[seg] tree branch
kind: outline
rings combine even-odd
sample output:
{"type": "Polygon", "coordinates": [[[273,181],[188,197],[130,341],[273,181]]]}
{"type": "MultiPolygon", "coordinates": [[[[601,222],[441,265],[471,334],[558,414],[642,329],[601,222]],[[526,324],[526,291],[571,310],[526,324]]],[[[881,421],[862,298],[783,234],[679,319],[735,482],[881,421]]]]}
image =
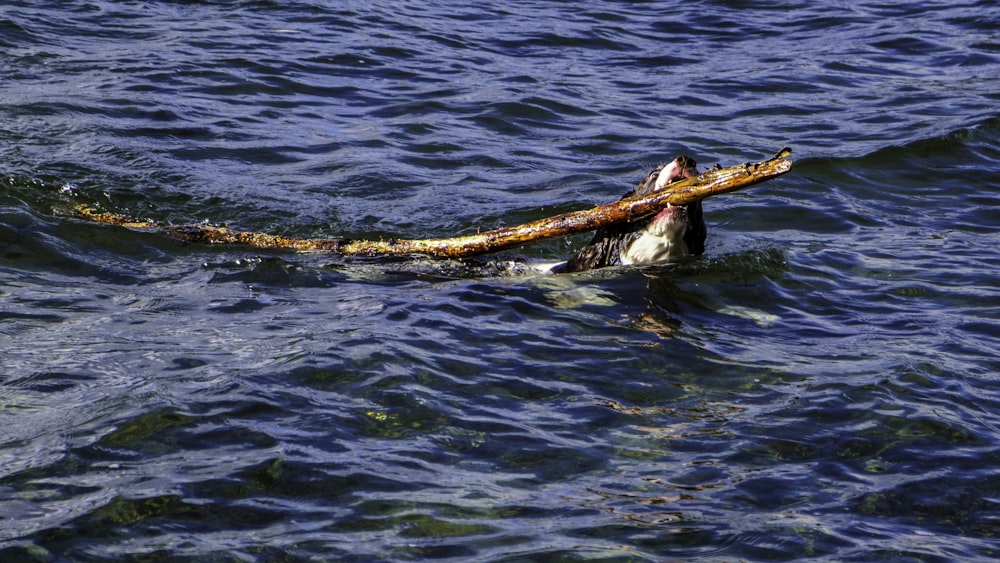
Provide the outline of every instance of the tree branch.
{"type": "Polygon", "coordinates": [[[249,232],[234,231],[226,228],[203,225],[170,226],[146,221],[138,221],[121,215],[99,212],[82,204],[76,211],[89,220],[137,229],[161,229],[168,235],[190,243],[243,245],[260,248],[305,251],[322,251],[348,255],[368,256],[422,254],[438,257],[457,258],[496,252],[547,239],[567,236],[619,223],[637,220],[657,213],[669,205],[681,205],[744,188],[779,176],[791,170],[792,161],[787,158],[792,149],[784,148],[774,157],[768,160],[712,170],[691,178],[672,183],[663,190],[643,197],[632,197],[590,209],[571,212],[523,224],[465,236],[436,239],[393,239],[376,241],[343,239],[303,239],[249,232]]]}

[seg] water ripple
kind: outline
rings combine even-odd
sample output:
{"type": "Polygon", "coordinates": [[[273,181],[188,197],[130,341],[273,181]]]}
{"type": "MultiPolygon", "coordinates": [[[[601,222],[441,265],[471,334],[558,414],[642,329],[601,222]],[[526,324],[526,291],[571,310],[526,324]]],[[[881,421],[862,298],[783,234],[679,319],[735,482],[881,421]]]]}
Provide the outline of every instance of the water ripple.
{"type": "Polygon", "coordinates": [[[283,558],[354,560],[467,559],[986,559],[995,557],[998,401],[995,180],[1000,161],[997,8],[985,0],[926,6],[859,3],[848,7],[795,1],[451,6],[439,2],[326,5],[272,2],[126,3],[96,0],[86,3],[9,1],[0,17],[0,62],[5,70],[0,126],[0,419],[0,559],[283,558]],[[79,203],[171,223],[208,222],[296,236],[425,237],[510,225],[617,198],[655,165],[684,152],[706,166],[758,159],[785,145],[795,146],[795,169],[780,180],[705,202],[710,235],[707,255],[680,264],[536,277],[503,266],[508,258],[552,261],[570,254],[587,236],[533,245],[496,261],[368,260],[180,244],[164,236],[78,222],[68,210],[79,203]]]}

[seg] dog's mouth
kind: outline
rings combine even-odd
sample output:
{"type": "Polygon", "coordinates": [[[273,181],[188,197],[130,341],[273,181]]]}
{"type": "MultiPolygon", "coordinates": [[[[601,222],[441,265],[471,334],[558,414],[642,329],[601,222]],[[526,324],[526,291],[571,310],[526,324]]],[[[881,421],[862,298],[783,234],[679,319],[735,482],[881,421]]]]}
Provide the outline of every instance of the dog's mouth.
{"type": "Polygon", "coordinates": [[[657,214],[650,223],[646,230],[652,234],[663,237],[673,238],[675,237],[679,238],[683,237],[686,228],[688,224],[688,212],[685,206],[668,206],[657,214]]]}

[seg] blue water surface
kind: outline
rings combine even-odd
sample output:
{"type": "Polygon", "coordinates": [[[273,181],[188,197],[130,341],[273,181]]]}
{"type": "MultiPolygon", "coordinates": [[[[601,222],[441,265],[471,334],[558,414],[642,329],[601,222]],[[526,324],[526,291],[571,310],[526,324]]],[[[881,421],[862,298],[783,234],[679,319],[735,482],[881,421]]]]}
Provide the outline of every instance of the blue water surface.
{"type": "Polygon", "coordinates": [[[389,561],[698,560],[975,561],[1000,557],[1000,191],[1000,9],[991,1],[905,3],[772,1],[439,3],[431,2],[11,0],[0,7],[0,455],[0,558],[4,561],[389,561]],[[421,238],[473,233],[615,200],[657,164],[688,153],[703,166],[760,160],[793,146],[793,171],[774,181],[706,201],[708,252],[682,263],[547,276],[502,267],[507,261],[546,262],[568,257],[588,236],[547,241],[495,256],[495,264],[413,258],[384,260],[181,243],[160,232],[89,223],[72,211],[78,205],[169,224],[207,223],[297,237],[421,238]]]}

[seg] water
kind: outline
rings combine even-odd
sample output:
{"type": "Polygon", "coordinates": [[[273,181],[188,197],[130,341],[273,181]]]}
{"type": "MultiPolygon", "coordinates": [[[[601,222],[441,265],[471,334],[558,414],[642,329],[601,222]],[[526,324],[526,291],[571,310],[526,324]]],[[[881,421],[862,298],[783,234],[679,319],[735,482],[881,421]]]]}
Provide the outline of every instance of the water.
{"type": "MultiPolygon", "coordinates": [[[[64,2],[8,1],[0,11],[0,516],[0,556],[4,561],[131,560],[751,560],[933,561],[993,559],[1000,549],[1000,312],[998,223],[1000,160],[1000,10],[992,3],[609,2],[488,4],[281,2],[64,2]],[[79,203],[158,221],[199,222],[302,237],[446,236],[517,223],[613,200],[656,164],[684,152],[705,165],[764,159],[786,144],[795,148],[793,171],[779,180],[706,201],[707,255],[681,264],[539,278],[432,260],[383,261],[181,244],[161,235],[81,222],[68,212],[79,203]]],[[[566,258],[585,236],[534,245],[502,256],[538,261],[566,258]]]]}

